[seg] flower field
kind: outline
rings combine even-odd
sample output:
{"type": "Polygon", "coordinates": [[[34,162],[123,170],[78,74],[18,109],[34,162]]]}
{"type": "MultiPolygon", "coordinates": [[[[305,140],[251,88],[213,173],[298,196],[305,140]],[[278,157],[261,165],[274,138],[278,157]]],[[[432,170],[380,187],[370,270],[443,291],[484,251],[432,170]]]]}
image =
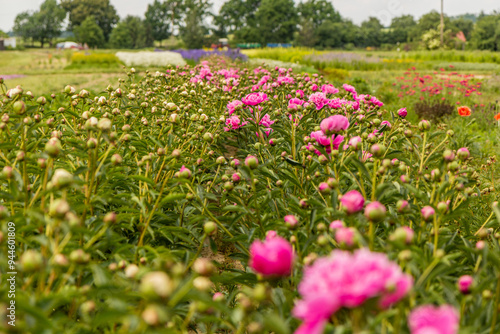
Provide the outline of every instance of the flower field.
{"type": "Polygon", "coordinates": [[[0,286],[1,328],[7,328],[9,315],[15,314],[15,327],[8,327],[12,333],[329,333],[492,334],[500,332],[500,211],[497,204],[495,157],[488,155],[469,133],[453,129],[472,128],[472,95],[482,93],[482,85],[461,74],[422,76],[413,71],[395,80],[392,105],[361,85],[331,82],[321,75],[296,72],[292,68],[252,66],[214,55],[195,66],[186,65],[170,66],[162,71],[141,73],[130,67],[117,84],[97,93],[67,85],[63,92],[37,96],[24,87],[10,87],[0,78],[0,264],[3,276],[12,280],[0,286]],[[410,121],[404,102],[442,98],[453,102],[453,122],[441,123],[442,119],[410,121]],[[9,298],[15,293],[14,312],[9,298]]]}

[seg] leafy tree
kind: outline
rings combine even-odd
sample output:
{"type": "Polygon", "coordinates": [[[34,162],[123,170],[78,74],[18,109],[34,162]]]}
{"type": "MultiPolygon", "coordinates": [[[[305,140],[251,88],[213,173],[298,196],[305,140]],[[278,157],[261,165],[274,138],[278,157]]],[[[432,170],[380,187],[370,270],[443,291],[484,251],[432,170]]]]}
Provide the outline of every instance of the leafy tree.
{"type": "Polygon", "coordinates": [[[315,28],[319,27],[322,24],[327,21],[334,22],[340,22],[341,18],[340,14],[335,10],[331,2],[326,0],[306,0],[308,1],[299,3],[297,8],[299,13],[301,17],[307,20],[311,20],[315,28]]]}
{"type": "Polygon", "coordinates": [[[109,0],[61,0],[61,5],[69,14],[69,19],[71,28],[81,25],[88,16],[94,16],[97,25],[102,29],[105,39],[108,40],[114,25],[119,21],[119,17],[116,12],[115,8],[111,5],[109,0]]]}
{"type": "Polygon", "coordinates": [[[325,21],[317,28],[316,33],[317,38],[316,43],[317,41],[317,46],[324,48],[332,48],[341,47],[343,44],[343,39],[344,27],[342,22],[325,21]],[[332,33],[333,30],[336,33],[332,33]]]}
{"type": "Polygon", "coordinates": [[[455,19],[451,21],[451,22],[458,31],[462,31],[467,39],[468,40],[471,38],[472,32],[474,29],[474,22],[470,19],[464,17],[460,17],[457,19],[455,19]]]}
{"type": "Polygon", "coordinates": [[[251,36],[255,33],[249,31],[255,28],[255,14],[262,0],[227,0],[222,6],[219,11],[219,13],[214,19],[214,23],[217,28],[216,33],[222,37],[235,32],[239,41],[246,42],[253,42],[257,41],[251,36]]]}
{"type": "Polygon", "coordinates": [[[300,24],[301,28],[299,31],[296,39],[298,44],[302,46],[311,47],[315,46],[317,41],[316,40],[316,32],[314,27],[314,23],[310,20],[304,19],[302,19],[300,24]]]}
{"type": "MultiPolygon", "coordinates": [[[[147,39],[151,38],[151,39],[156,41],[160,41],[160,46],[162,40],[166,39],[171,35],[170,26],[170,19],[167,4],[159,1],[155,0],[153,4],[149,4],[146,11],[145,16],[145,26],[147,34],[147,39]]],[[[149,45],[150,43],[146,43],[149,45]]]]}
{"type": "Polygon", "coordinates": [[[405,15],[393,18],[390,26],[389,43],[394,43],[392,44],[409,42],[410,40],[412,30],[416,27],[417,24],[412,15],[405,15]]]}
{"type": "Polygon", "coordinates": [[[374,17],[370,17],[367,21],[362,22],[360,32],[362,36],[364,46],[370,46],[377,47],[381,45],[384,37],[382,29],[385,27],[380,23],[379,19],[374,17]]]}
{"type": "MultiPolygon", "coordinates": [[[[417,40],[421,39],[422,35],[432,29],[439,29],[440,25],[441,18],[441,14],[434,10],[422,16],[419,20],[417,25],[413,31],[412,38],[413,40],[417,40]]],[[[450,29],[454,32],[458,32],[457,28],[451,23],[450,18],[445,15],[444,18],[444,29],[450,29]]]]}
{"type": "Polygon", "coordinates": [[[472,33],[472,40],[475,47],[479,49],[484,50],[488,49],[491,50],[496,51],[500,50],[500,15],[488,15],[484,16],[481,16],[477,22],[474,30],[472,33]]]}
{"type": "Polygon", "coordinates": [[[74,32],[77,39],[81,44],[86,43],[90,47],[101,47],[104,45],[105,41],[104,35],[101,28],[97,24],[93,16],[89,16],[84,20],[80,26],[75,27],[74,32]]]}
{"type": "Polygon", "coordinates": [[[2,30],[0,28],[0,37],[2,38],[6,38],[10,36],[2,30]]]}
{"type": "Polygon", "coordinates": [[[37,29],[37,36],[41,44],[42,49],[47,40],[52,46],[52,39],[60,35],[63,22],[66,16],[64,9],[58,5],[56,0],[47,0],[40,6],[40,10],[34,14],[35,18],[35,22],[37,29]]]}
{"type": "Polygon", "coordinates": [[[13,30],[16,36],[20,36],[26,41],[31,39],[32,45],[36,37],[37,29],[33,13],[29,11],[25,11],[17,15],[15,19],[13,30]]]}
{"type": "Polygon", "coordinates": [[[46,0],[41,5],[39,11],[33,12],[23,12],[17,15],[14,25],[14,31],[16,35],[21,36],[26,40],[31,38],[32,44],[36,40],[40,42],[42,49],[46,42],[52,43],[52,39],[58,36],[61,31],[63,21],[65,17],[65,11],[57,4],[56,0],[46,0]]]}
{"type": "Polygon", "coordinates": [[[293,0],[263,0],[260,5],[255,15],[256,15],[257,28],[260,33],[260,40],[263,44],[270,43],[281,43],[293,41],[293,35],[297,28],[298,18],[297,12],[293,0]]]}
{"type": "Polygon", "coordinates": [[[145,46],[145,26],[143,21],[139,17],[128,15],[124,20],[120,21],[117,25],[113,30],[110,36],[110,43],[111,47],[115,48],[119,48],[134,49],[141,48],[145,46]]]}
{"type": "Polygon", "coordinates": [[[187,48],[192,49],[198,49],[203,46],[205,35],[209,32],[204,22],[211,4],[206,0],[188,0],[185,4],[186,12],[184,19],[183,25],[181,28],[181,36],[187,48]]]}
{"type": "Polygon", "coordinates": [[[184,4],[185,13],[183,17],[183,22],[180,28],[181,37],[187,48],[194,49],[200,48],[204,45],[205,36],[209,31],[206,25],[205,20],[209,12],[211,5],[208,0],[187,0],[184,4]]]}

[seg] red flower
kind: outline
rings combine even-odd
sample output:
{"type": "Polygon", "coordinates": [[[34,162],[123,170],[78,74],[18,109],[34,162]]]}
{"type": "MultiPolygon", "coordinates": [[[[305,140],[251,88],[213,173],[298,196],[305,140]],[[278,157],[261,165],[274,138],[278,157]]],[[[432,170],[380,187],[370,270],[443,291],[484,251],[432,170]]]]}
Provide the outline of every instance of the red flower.
{"type": "Polygon", "coordinates": [[[469,107],[465,106],[460,106],[462,107],[458,107],[458,113],[459,115],[464,117],[465,116],[470,116],[471,114],[471,109],[469,107]]]}
{"type": "Polygon", "coordinates": [[[500,113],[494,116],[495,120],[500,121],[500,113]]]}

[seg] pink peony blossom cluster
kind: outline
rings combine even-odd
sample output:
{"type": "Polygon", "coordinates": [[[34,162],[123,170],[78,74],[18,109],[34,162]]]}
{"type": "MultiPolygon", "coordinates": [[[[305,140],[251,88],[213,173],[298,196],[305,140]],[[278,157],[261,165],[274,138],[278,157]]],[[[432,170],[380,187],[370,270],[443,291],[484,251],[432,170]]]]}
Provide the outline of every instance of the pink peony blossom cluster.
{"type": "Polygon", "coordinates": [[[459,327],[459,315],[456,309],[449,305],[445,305],[438,307],[431,305],[425,305],[418,307],[411,312],[408,318],[408,323],[411,334],[457,334],[459,327]]]}
{"type": "Polygon", "coordinates": [[[276,232],[270,231],[263,242],[259,240],[253,242],[250,248],[250,258],[249,265],[254,271],[266,277],[279,276],[286,276],[290,274],[292,269],[294,258],[293,248],[286,240],[276,235],[276,232]]]}
{"type": "Polygon", "coordinates": [[[294,334],[319,334],[323,332],[324,327],[331,316],[341,308],[355,308],[360,306],[370,299],[376,298],[380,308],[387,308],[401,299],[409,292],[413,284],[413,278],[403,272],[397,264],[390,261],[385,254],[372,252],[366,249],[360,249],[352,253],[335,249],[330,256],[316,260],[313,265],[305,268],[304,275],[298,289],[302,299],[297,302],[293,310],[293,315],[304,322],[294,334]]]}
{"type": "Polygon", "coordinates": [[[224,127],[224,131],[236,130],[247,124],[249,122],[241,122],[241,121],[239,117],[240,116],[234,115],[226,119],[226,123],[227,127],[224,127]]]}
{"type": "Polygon", "coordinates": [[[242,102],[246,105],[254,106],[259,104],[268,100],[268,98],[267,94],[259,92],[260,93],[253,93],[249,94],[243,98],[242,97],[242,102]]]}

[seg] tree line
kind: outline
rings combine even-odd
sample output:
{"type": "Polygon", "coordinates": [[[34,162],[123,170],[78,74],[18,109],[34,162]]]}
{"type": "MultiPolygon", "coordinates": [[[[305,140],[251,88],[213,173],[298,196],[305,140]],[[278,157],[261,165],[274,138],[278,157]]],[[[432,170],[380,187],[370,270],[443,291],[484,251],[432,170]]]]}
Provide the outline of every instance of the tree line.
{"type": "Polygon", "coordinates": [[[389,27],[384,27],[378,18],[372,17],[357,25],[337,12],[331,2],[326,0],[305,0],[297,4],[292,0],[227,0],[216,15],[212,11],[212,4],[207,0],[156,0],[148,6],[143,18],[130,15],[121,20],[110,0],[60,0],[46,0],[37,11],[17,14],[14,29],[15,34],[31,41],[39,41],[42,46],[60,35],[65,19],[69,19],[69,27],[78,42],[85,43],[91,47],[140,48],[154,45],[155,41],[162,41],[174,35],[183,41],[186,48],[199,48],[214,42],[219,38],[231,36],[234,43],[292,43],[299,46],[325,48],[383,47],[389,45],[413,43],[428,49],[441,48],[453,48],[467,39],[467,48],[500,51],[500,13],[444,17],[444,44],[440,40],[440,13],[432,11],[417,19],[411,15],[394,17],[389,27]]]}

